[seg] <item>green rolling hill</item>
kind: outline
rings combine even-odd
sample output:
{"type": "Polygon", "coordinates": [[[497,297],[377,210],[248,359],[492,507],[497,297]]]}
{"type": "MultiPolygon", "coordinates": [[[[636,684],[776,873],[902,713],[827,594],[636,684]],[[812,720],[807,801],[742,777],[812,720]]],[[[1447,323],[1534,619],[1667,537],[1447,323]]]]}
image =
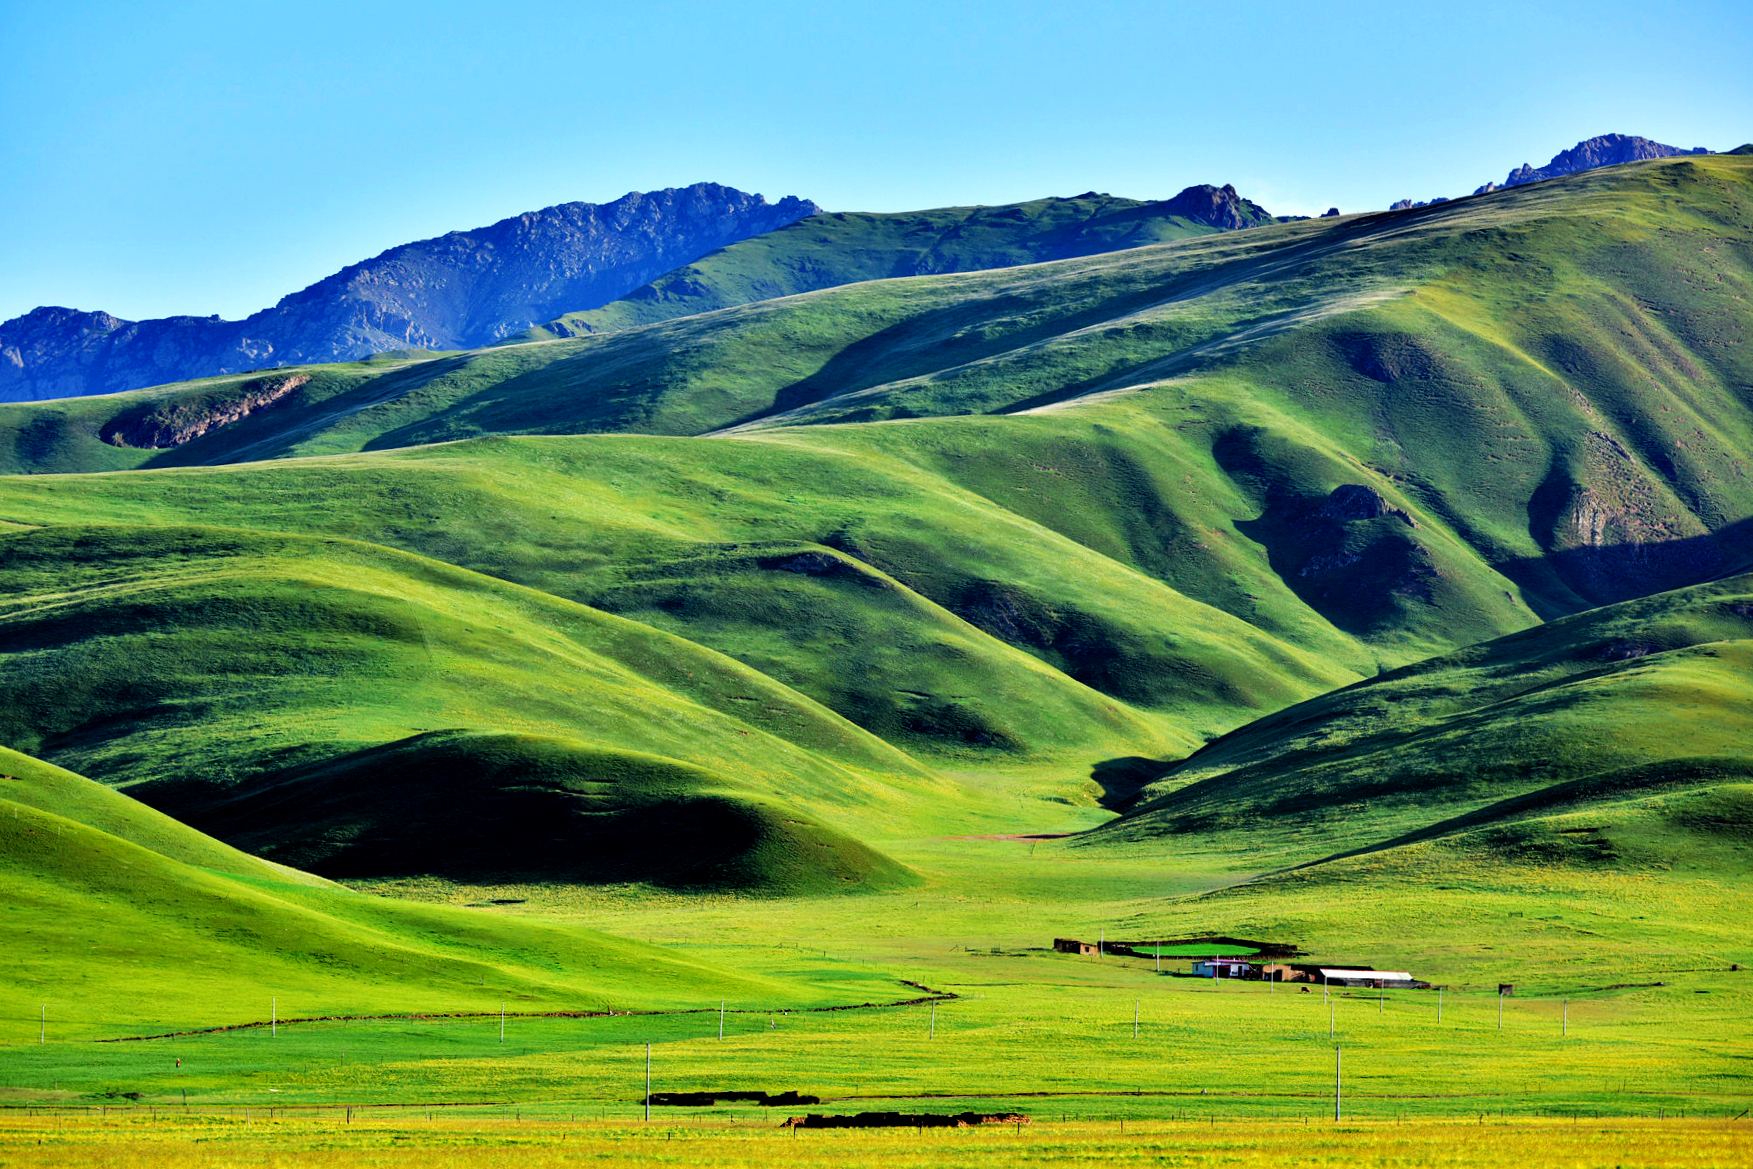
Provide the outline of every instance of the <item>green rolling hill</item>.
{"type": "Polygon", "coordinates": [[[1123,817],[1100,831],[1119,839],[1215,834],[1253,851],[1306,856],[1311,848],[1343,857],[1405,849],[1429,840],[1474,855],[1600,869],[1684,866],[1733,870],[1753,847],[1753,712],[1745,684],[1753,654],[1753,577],[1740,575],[1587,612],[1397,670],[1257,720],[1164,770],[1123,817]]]}
{"type": "Polygon", "coordinates": [[[942,787],[922,766],[799,695],[725,658],[654,629],[448,566],[368,545],[213,528],[58,526],[0,537],[5,741],[95,774],[202,827],[217,823],[264,854],[337,874],[521,877],[538,874],[778,891],[904,881],[899,867],[815,817],[863,809],[876,823],[942,787]],[[305,821],[295,830],[284,812],[289,803],[305,821]]]}

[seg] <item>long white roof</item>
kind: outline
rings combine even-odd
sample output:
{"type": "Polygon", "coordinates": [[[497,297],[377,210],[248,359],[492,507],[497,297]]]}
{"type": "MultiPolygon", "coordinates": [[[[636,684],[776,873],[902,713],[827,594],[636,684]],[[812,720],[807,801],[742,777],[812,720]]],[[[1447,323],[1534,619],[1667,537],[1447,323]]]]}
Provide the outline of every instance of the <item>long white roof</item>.
{"type": "Polygon", "coordinates": [[[1321,974],[1325,977],[1333,979],[1368,979],[1394,981],[1413,981],[1412,975],[1408,972],[1385,971],[1351,968],[1321,968],[1321,974]]]}

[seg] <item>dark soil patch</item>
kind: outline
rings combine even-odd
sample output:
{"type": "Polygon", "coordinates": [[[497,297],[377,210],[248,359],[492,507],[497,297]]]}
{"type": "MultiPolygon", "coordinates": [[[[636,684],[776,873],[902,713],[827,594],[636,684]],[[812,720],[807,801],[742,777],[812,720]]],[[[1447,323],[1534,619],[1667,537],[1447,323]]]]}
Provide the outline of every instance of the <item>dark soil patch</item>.
{"type": "Polygon", "coordinates": [[[805,1106],[822,1103],[818,1096],[802,1094],[795,1091],[772,1093],[761,1091],[729,1090],[723,1091],[673,1092],[654,1092],[647,1100],[653,1106],[708,1107],[721,1103],[751,1103],[763,1106],[805,1106]]]}
{"type": "Polygon", "coordinates": [[[811,1114],[787,1119],[781,1127],[804,1128],[857,1128],[910,1127],[957,1128],[993,1124],[1030,1124],[1030,1117],[1015,1113],[986,1113],[966,1112],[951,1114],[883,1112],[864,1112],[850,1115],[833,1115],[811,1114]]]}

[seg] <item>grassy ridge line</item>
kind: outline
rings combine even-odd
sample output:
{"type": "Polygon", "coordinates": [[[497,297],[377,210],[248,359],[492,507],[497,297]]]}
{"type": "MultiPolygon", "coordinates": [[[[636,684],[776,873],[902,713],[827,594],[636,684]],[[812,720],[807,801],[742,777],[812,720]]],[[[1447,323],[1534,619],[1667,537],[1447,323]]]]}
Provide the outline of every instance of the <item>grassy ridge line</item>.
{"type": "Polygon", "coordinates": [[[52,1002],[56,1035],[94,1037],[142,1026],[257,1018],[270,992],[288,1002],[321,1003],[340,1013],[385,1009],[496,1008],[501,997],[519,1003],[700,1004],[722,994],[800,1005],[813,1000],[807,985],[741,974],[589,930],[404,903],[352,892],[237,852],[94,782],[0,747],[0,863],[9,893],[8,962],[0,977],[0,1012],[13,1019],[36,1015],[38,1003],[52,1002]]]}
{"type": "MultiPolygon", "coordinates": [[[[1175,201],[1145,202],[1092,193],[1068,199],[1045,199],[998,207],[958,207],[906,213],[822,213],[773,232],[720,249],[602,308],[566,315],[528,334],[532,338],[549,338],[623,329],[756,301],[871,280],[1006,267],[1118,250],[1214,232],[1212,225],[1186,216],[1175,201]]],[[[1238,208],[1252,227],[1272,222],[1264,212],[1243,200],[1238,208]]]]}

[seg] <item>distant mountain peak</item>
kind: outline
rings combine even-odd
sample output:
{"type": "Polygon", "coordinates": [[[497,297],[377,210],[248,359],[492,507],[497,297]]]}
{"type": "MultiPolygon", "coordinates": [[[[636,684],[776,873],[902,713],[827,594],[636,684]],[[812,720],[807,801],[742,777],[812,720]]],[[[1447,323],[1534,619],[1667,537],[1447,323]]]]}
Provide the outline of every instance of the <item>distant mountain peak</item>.
{"type": "Polygon", "coordinates": [[[1526,163],[1510,171],[1503,183],[1488,183],[1476,189],[1475,195],[1607,166],[1660,158],[1711,153],[1706,147],[1678,148],[1639,136],[1610,133],[1583,140],[1573,147],[1557,153],[1546,166],[1537,169],[1526,163]]]}

